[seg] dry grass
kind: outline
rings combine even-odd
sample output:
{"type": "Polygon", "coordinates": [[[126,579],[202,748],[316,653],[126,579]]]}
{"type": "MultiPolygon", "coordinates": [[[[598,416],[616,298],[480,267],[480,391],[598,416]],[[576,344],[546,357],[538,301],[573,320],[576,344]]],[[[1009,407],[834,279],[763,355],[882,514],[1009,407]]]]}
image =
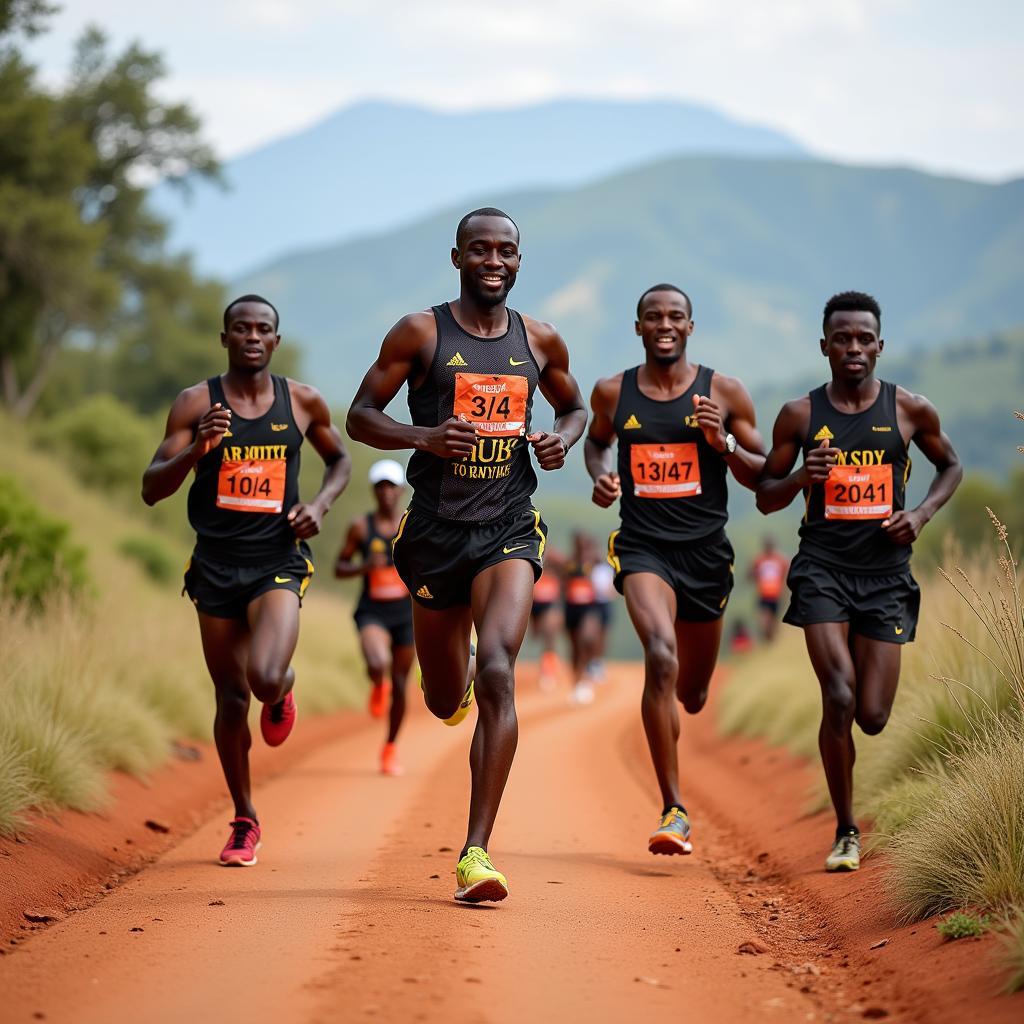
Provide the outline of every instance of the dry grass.
{"type": "Polygon", "coordinates": [[[1003,947],[1003,961],[1008,974],[1005,986],[1006,992],[1024,991],[1024,909],[1018,908],[1008,916],[1004,929],[1000,934],[1003,947]]]}

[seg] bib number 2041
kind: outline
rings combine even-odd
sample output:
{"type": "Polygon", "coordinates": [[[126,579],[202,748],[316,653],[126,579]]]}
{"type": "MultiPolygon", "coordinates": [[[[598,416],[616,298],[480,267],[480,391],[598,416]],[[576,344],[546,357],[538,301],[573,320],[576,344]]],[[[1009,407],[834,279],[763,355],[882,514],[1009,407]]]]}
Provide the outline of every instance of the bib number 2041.
{"type": "Polygon", "coordinates": [[[893,477],[891,464],[864,466],[833,466],[825,485],[825,518],[829,520],[857,520],[884,519],[891,515],[893,510],[893,477]]]}

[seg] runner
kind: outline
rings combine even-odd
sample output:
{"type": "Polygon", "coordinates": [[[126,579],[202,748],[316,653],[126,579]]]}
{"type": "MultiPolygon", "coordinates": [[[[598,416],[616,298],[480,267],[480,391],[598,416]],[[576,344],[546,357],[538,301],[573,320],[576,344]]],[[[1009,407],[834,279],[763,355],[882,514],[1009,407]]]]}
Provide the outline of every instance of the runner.
{"type": "Polygon", "coordinates": [[[822,690],[823,714],[819,735],[821,756],[837,820],[836,841],[825,862],[827,871],[857,870],[860,859],[860,834],[853,815],[852,772],[855,756],[852,728],[854,721],[870,736],[879,733],[887,722],[897,689],[902,645],[914,639],[920,595],[909,567],[911,546],[925,524],[953,494],[962,476],[961,464],[930,402],[874,375],[884,347],[877,300],[858,291],[833,295],[824,308],[822,350],[830,365],[832,381],[783,406],[774,426],[773,443],[757,493],[758,508],[766,514],[786,507],[801,490],[806,502],[798,552],[787,575],[792,597],[784,621],[803,628],[808,652],[822,690]],[[910,470],[908,447],[912,439],[937,470],[923,502],[913,510],[905,509],[905,487],[910,470]],[[802,451],[803,466],[793,469],[802,451]]]}
{"type": "Polygon", "coordinates": [[[694,329],[691,300],[680,288],[661,283],[643,293],[637,307],[636,333],[643,339],[645,363],[598,382],[592,394],[593,418],[585,447],[587,468],[594,482],[592,501],[603,508],[620,499],[621,528],[609,538],[609,561],[646,655],[642,718],[663,801],[662,821],[647,843],[651,853],[690,853],[690,821],[679,792],[677,746],[680,727],[676,698],[691,715],[704,707],[721,640],[723,612],[733,585],[733,551],[724,531],[727,515],[727,468],[745,487],[754,488],[764,460],[752,402],[740,381],[687,361],[687,342],[694,329]],[[618,469],[614,465],[611,444],[618,438],[618,469]]]}
{"type": "Polygon", "coordinates": [[[789,566],[788,560],[776,550],[773,537],[765,537],[762,550],[751,567],[750,578],[756,584],[758,595],[758,605],[762,639],[766,643],[773,641],[777,631],[778,608],[784,583],[789,566]]]}
{"type": "Polygon", "coordinates": [[[564,618],[561,605],[562,587],[559,572],[555,571],[563,562],[549,545],[545,551],[545,564],[542,574],[534,586],[530,620],[532,632],[540,644],[539,673],[538,684],[541,690],[553,690],[561,676],[561,660],[557,651],[557,642],[564,623],[564,618]]]}
{"type": "Polygon", "coordinates": [[[580,706],[592,704],[594,698],[594,680],[591,674],[591,667],[599,652],[602,623],[601,612],[592,576],[593,570],[599,556],[594,540],[587,534],[577,530],[573,535],[573,556],[564,569],[565,583],[564,590],[566,630],[569,636],[572,655],[573,686],[570,696],[570,703],[580,706]]]}
{"type": "Polygon", "coordinates": [[[427,707],[451,725],[463,720],[474,700],[469,634],[475,623],[478,637],[475,672],[479,715],[471,750],[472,789],[467,840],[457,866],[456,900],[502,900],[508,893],[506,878],[491,865],[486,849],[517,743],[518,730],[514,701],[514,668],[529,619],[534,584],[541,574],[546,528],[530,499],[537,483],[528,444],[542,470],[559,469],[586,424],[586,410],[576,382],[570,374],[567,347],[555,329],[508,309],[505,302],[520,268],[519,231],[510,216],[487,207],[465,215],[458,227],[450,259],[461,275],[459,300],[406,316],[391,329],[351,405],[347,428],[354,439],[381,449],[415,448],[407,474],[415,494],[394,542],[395,565],[414,598],[414,632],[427,707]],[[552,431],[532,429],[533,394],[537,386],[556,411],[552,431]],[[383,411],[406,382],[412,426],[394,420],[383,411]]]}
{"type": "Polygon", "coordinates": [[[606,559],[599,559],[594,566],[591,574],[600,620],[596,654],[590,665],[590,677],[600,684],[606,680],[605,660],[608,637],[614,616],[613,603],[617,597],[614,582],[615,572],[606,559]]]}
{"type": "Polygon", "coordinates": [[[262,829],[251,796],[248,757],[251,739],[246,717],[252,695],[263,704],[259,725],[266,744],[276,747],[288,737],[296,720],[295,675],[290,665],[298,637],[300,602],[314,570],[306,540],[319,533],[324,515],[347,484],[352,466],[323,398],[313,387],[269,373],[270,361],[280,342],[278,312],[270,302],[256,295],[244,295],[226,307],[221,342],[227,352],[228,372],[185,389],[173,402],[164,437],[143,477],[142,497],[149,506],[175,493],[193,469],[195,476],[188,494],[188,516],[198,540],[184,576],[184,590],[196,605],[205,660],[216,690],[214,737],[235,812],[230,838],[219,859],[226,866],[254,866],[262,829]],[[311,503],[300,503],[298,492],[300,446],[306,437],[327,465],[321,488],[311,503]]]}
{"type": "Polygon", "coordinates": [[[398,759],[396,743],[406,708],[406,683],[414,658],[411,603],[407,589],[395,569],[391,549],[400,520],[399,503],[405,488],[404,470],[398,462],[387,458],[374,463],[368,472],[376,504],[375,510],[351,523],[334,568],[338,579],[361,575],[363,580],[359,599],[353,615],[359,635],[362,653],[371,685],[369,712],[374,717],[381,718],[388,712],[388,730],[380,761],[381,773],[388,775],[401,775],[403,770],[398,759]]]}

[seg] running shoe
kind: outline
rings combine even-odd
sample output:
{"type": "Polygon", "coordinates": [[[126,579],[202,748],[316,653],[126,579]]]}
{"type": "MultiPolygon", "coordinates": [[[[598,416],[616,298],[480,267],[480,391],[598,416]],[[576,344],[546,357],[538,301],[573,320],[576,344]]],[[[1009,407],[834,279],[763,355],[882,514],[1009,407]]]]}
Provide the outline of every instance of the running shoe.
{"type": "Polygon", "coordinates": [[[392,776],[398,776],[403,774],[404,770],[398,759],[397,748],[395,742],[389,742],[384,745],[381,754],[380,769],[382,774],[392,776]]]}
{"type": "Polygon", "coordinates": [[[678,854],[689,854],[693,851],[690,839],[691,828],[686,812],[674,806],[663,816],[660,826],[649,838],[649,851],[653,854],[673,855],[678,854]]]}
{"type": "Polygon", "coordinates": [[[261,733],[268,746],[275,747],[281,745],[287,738],[291,732],[296,721],[297,711],[293,693],[290,691],[281,702],[271,705],[264,704],[261,711],[260,722],[261,733]]]}
{"type": "Polygon", "coordinates": [[[595,699],[595,693],[594,688],[590,681],[586,680],[582,680],[574,685],[569,697],[570,704],[577,706],[584,706],[592,704],[595,699]]]}
{"type": "Polygon", "coordinates": [[[508,896],[508,884],[506,878],[494,868],[486,851],[479,847],[470,847],[457,865],[457,887],[454,899],[464,902],[475,903],[486,901],[501,901],[508,896]]]}
{"type": "Polygon", "coordinates": [[[368,709],[371,716],[378,719],[383,718],[386,714],[388,710],[388,698],[390,694],[390,682],[385,680],[378,684],[373,684],[371,690],[368,705],[368,709]]]}
{"type": "Polygon", "coordinates": [[[860,834],[853,829],[837,836],[835,843],[825,863],[825,870],[829,872],[842,872],[858,870],[860,865],[860,834]]]}
{"type": "Polygon", "coordinates": [[[257,821],[244,817],[239,817],[230,822],[232,833],[228,842],[220,854],[219,861],[222,866],[241,867],[254,866],[257,862],[256,851],[261,847],[261,831],[257,821]]]}
{"type": "Polygon", "coordinates": [[[538,684],[541,690],[546,691],[554,689],[561,674],[561,664],[558,654],[554,651],[546,651],[541,654],[538,684]]]}

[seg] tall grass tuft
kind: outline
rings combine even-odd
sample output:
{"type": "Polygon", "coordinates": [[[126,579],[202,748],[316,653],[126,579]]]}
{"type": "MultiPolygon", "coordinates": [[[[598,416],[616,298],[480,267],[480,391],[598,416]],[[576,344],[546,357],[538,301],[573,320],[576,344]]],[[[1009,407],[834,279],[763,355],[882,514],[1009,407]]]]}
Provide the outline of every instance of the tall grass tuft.
{"type": "Polygon", "coordinates": [[[1003,960],[1008,973],[1005,988],[1008,993],[1024,991],[1024,908],[1018,907],[1008,916],[1005,927],[1000,936],[1003,946],[1003,960]]]}

